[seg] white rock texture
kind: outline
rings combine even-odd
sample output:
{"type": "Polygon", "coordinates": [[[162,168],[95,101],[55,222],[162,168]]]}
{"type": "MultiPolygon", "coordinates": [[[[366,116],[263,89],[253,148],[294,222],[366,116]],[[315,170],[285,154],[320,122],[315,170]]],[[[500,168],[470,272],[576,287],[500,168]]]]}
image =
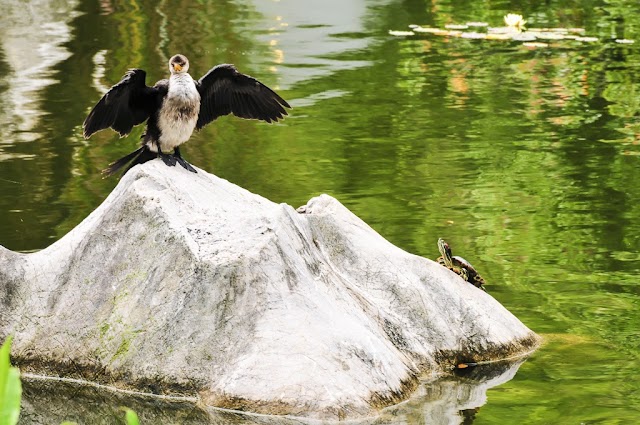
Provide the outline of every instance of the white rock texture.
{"type": "Polygon", "coordinates": [[[26,370],[82,378],[121,387],[159,393],[198,395],[205,405],[265,413],[325,419],[361,418],[376,415],[382,408],[407,398],[416,387],[420,375],[446,373],[456,362],[492,360],[529,352],[540,339],[487,293],[476,288],[433,261],[407,253],[384,239],[336,200],[326,194],[310,200],[301,214],[288,205],[275,203],[201,170],[194,174],[155,160],[130,170],[99,208],[62,239],[38,253],[20,254],[0,248],[0,338],[14,334],[13,359],[26,370]]]}

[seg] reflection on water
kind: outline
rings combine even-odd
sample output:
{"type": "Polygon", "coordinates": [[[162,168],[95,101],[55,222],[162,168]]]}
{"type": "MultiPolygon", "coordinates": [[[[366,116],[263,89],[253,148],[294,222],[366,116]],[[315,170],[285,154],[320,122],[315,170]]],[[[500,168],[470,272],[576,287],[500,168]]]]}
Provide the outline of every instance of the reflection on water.
{"type": "MultiPolygon", "coordinates": [[[[81,423],[102,424],[111,424],[123,416],[120,406],[126,406],[138,412],[142,423],[159,424],[186,424],[288,425],[307,423],[304,419],[252,414],[218,409],[203,408],[189,402],[165,401],[148,397],[124,395],[75,384],[37,380],[26,380],[24,387],[24,399],[21,424],[48,424],[71,420],[81,423]]],[[[487,400],[487,390],[512,380],[524,359],[512,363],[501,362],[468,369],[442,379],[423,382],[409,400],[399,405],[384,409],[379,417],[353,421],[352,424],[428,424],[432,425],[470,423],[487,400]]]]}
{"type": "MultiPolygon", "coordinates": [[[[182,151],[190,162],[270,199],[296,206],[323,192],[331,193],[388,239],[411,253],[436,258],[438,236],[446,239],[457,254],[469,259],[488,282],[487,290],[533,330],[553,337],[512,379],[487,392],[487,402],[477,413],[460,406],[479,423],[502,423],[501,418],[516,416],[532,423],[593,422],[622,417],[631,422],[640,415],[640,385],[633,367],[640,354],[640,293],[638,286],[640,255],[640,17],[634,4],[621,0],[522,2],[499,2],[391,0],[330,2],[246,1],[151,2],[79,0],[75,3],[41,0],[37,2],[3,1],[0,68],[0,244],[14,250],[41,250],[75,226],[101,203],[118,181],[100,178],[99,169],[133,149],[141,130],[122,140],[112,133],[99,133],[89,142],[82,140],[80,126],[93,103],[132,66],[147,69],[149,83],[166,76],[166,58],[179,51],[189,56],[194,77],[204,74],[213,64],[229,62],[274,87],[295,106],[289,119],[275,126],[224,117],[194,136],[182,151]],[[482,21],[501,26],[505,13],[522,13],[531,27],[578,27],[601,40],[593,43],[564,42],[543,49],[523,47],[520,42],[471,40],[425,35],[408,39],[389,36],[388,31],[414,24],[442,28],[451,23],[482,21]],[[615,39],[636,40],[635,44],[616,44],[615,39]]],[[[424,424],[420,405],[402,421],[424,424]]]]}
{"type": "Polygon", "coordinates": [[[457,370],[456,375],[443,379],[422,384],[410,400],[398,406],[386,409],[385,414],[374,423],[381,425],[386,424],[467,424],[472,423],[487,401],[487,391],[493,388],[511,380],[525,359],[513,363],[503,362],[466,369],[457,370]]]}
{"type": "MultiPolygon", "coordinates": [[[[16,0],[2,1],[2,12],[0,16],[0,26],[4,29],[0,34],[0,72],[4,84],[0,85],[0,95],[3,99],[0,103],[0,159],[10,153],[3,151],[3,145],[20,141],[33,141],[44,136],[36,130],[38,119],[45,113],[38,107],[39,90],[56,82],[53,67],[70,56],[70,52],[63,46],[71,37],[69,23],[75,15],[76,1],[61,1],[39,0],[27,2],[16,0]]],[[[29,156],[22,154],[23,159],[29,156]]]]}
{"type": "Polygon", "coordinates": [[[264,59],[272,65],[268,69],[281,75],[280,80],[286,83],[285,89],[302,82],[332,74],[336,71],[363,67],[371,64],[371,59],[354,60],[334,57],[346,52],[366,51],[377,39],[369,34],[372,28],[367,28],[367,18],[373,8],[382,7],[390,3],[390,0],[378,0],[374,1],[358,0],[351,1],[335,0],[318,1],[309,3],[292,0],[284,0],[276,2],[254,2],[254,6],[263,18],[256,22],[254,29],[257,33],[256,40],[270,46],[271,53],[264,59]]]}
{"type": "Polygon", "coordinates": [[[105,78],[106,71],[105,67],[107,50],[99,50],[93,57],[93,66],[94,70],[92,75],[93,79],[93,86],[98,93],[106,93],[110,87],[103,82],[105,78]]]}

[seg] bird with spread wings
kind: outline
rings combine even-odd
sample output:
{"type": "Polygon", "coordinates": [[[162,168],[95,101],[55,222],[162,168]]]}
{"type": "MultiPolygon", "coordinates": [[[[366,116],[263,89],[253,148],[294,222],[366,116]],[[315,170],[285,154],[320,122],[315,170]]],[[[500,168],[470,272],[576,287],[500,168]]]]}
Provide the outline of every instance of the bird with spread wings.
{"type": "Polygon", "coordinates": [[[231,114],[244,119],[255,119],[272,123],[284,118],[290,105],[274,91],[254,78],[239,72],[232,64],[217,65],[196,82],[188,73],[189,61],[185,56],[179,54],[172,57],[169,62],[170,78],[158,81],[152,88],[146,85],[146,72],[140,69],[129,70],[117,84],[110,88],[90,112],[83,125],[85,139],[103,129],[110,128],[119,133],[121,137],[128,135],[134,127],[146,121],[146,128],[141,140],[141,148],[115,161],[103,172],[107,175],[112,175],[128,164],[125,173],[134,166],[159,157],[169,166],[179,165],[192,172],[197,171],[181,156],[179,146],[189,140],[194,130],[199,130],[220,116],[231,114]]]}

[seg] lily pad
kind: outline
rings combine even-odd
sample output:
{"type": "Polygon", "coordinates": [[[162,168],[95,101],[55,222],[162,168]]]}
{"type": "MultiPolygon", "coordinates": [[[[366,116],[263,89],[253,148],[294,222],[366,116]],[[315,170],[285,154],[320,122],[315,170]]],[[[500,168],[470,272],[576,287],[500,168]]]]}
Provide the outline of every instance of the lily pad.
{"type": "Polygon", "coordinates": [[[562,40],[566,38],[566,36],[560,32],[547,31],[541,32],[527,31],[527,33],[533,34],[536,38],[540,39],[551,40],[562,40]]]}
{"type": "Polygon", "coordinates": [[[525,42],[522,44],[524,47],[533,48],[544,48],[549,47],[549,44],[548,43],[536,42],[525,42]]]}
{"type": "Polygon", "coordinates": [[[414,35],[414,32],[412,31],[403,31],[389,30],[389,34],[395,36],[409,36],[414,35]]]}
{"type": "Polygon", "coordinates": [[[511,38],[515,41],[532,42],[536,40],[537,38],[535,34],[531,34],[529,32],[525,32],[521,33],[513,34],[511,38]]]}
{"type": "MultiPolygon", "coordinates": [[[[489,27],[486,22],[468,22],[464,24],[446,24],[444,29],[431,27],[425,27],[415,24],[408,25],[413,31],[389,31],[390,35],[401,36],[406,36],[418,33],[427,33],[439,36],[464,38],[469,39],[500,40],[510,40],[522,42],[524,46],[530,48],[549,47],[548,43],[537,41],[542,40],[550,41],[573,40],[584,42],[598,42],[598,38],[584,36],[585,28],[531,28],[527,30],[524,26],[526,22],[521,15],[509,14],[504,17],[507,26],[495,27],[489,27]],[[487,32],[461,31],[472,27],[486,27],[487,32]]],[[[616,39],[615,42],[621,44],[632,44],[635,40],[623,39],[616,39]]]]}
{"type": "Polygon", "coordinates": [[[446,24],[445,27],[446,29],[453,30],[463,30],[468,29],[468,25],[460,24],[446,24]]]}
{"type": "Polygon", "coordinates": [[[485,22],[468,22],[465,24],[469,27],[488,27],[489,24],[485,22]]]}
{"type": "Polygon", "coordinates": [[[417,27],[413,29],[416,33],[430,33],[438,35],[446,34],[448,31],[441,29],[437,28],[425,27],[417,27]]]}
{"type": "Polygon", "coordinates": [[[595,42],[599,41],[598,38],[594,37],[576,37],[575,39],[576,41],[585,42],[595,42]]]}
{"type": "Polygon", "coordinates": [[[512,38],[510,34],[498,33],[488,33],[486,37],[487,40],[511,40],[512,38]]]}
{"type": "Polygon", "coordinates": [[[507,27],[489,27],[487,31],[491,34],[513,34],[518,32],[518,30],[513,27],[505,26],[507,27]]]}
{"type": "Polygon", "coordinates": [[[461,39],[462,38],[471,39],[486,39],[488,34],[484,33],[472,32],[464,32],[460,34],[461,39]]]}

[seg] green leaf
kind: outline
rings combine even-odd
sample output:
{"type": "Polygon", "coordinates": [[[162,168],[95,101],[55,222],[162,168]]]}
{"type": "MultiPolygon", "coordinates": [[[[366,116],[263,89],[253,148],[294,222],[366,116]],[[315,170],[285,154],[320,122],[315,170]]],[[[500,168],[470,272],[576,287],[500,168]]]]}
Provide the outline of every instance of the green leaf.
{"type": "Polygon", "coordinates": [[[19,419],[21,394],[22,390],[21,386],[19,369],[11,366],[9,357],[12,339],[10,336],[5,342],[0,349],[0,425],[16,425],[19,419]]]}
{"type": "Polygon", "coordinates": [[[124,408],[125,414],[125,418],[127,425],[139,425],[139,419],[136,413],[136,412],[131,409],[127,408],[124,408]]]}
{"type": "Polygon", "coordinates": [[[12,339],[10,335],[0,348],[0,400],[4,400],[4,397],[8,375],[8,372],[11,366],[9,359],[10,350],[12,339]]]}

